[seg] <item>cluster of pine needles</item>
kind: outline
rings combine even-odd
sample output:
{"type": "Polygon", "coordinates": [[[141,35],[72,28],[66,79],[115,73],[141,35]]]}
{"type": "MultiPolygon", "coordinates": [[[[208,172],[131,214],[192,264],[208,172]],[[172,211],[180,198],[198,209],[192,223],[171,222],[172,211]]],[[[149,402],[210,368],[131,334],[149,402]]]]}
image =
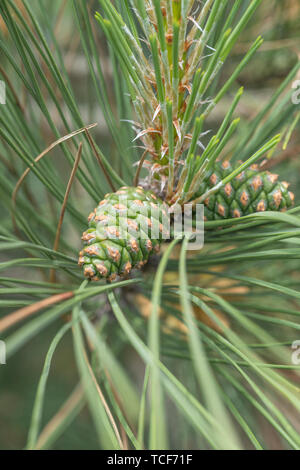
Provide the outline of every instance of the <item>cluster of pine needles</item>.
{"type": "MultiPolygon", "coordinates": [[[[0,195],[1,215],[0,238],[0,339],[5,341],[7,364],[0,369],[4,385],[13,355],[21,362],[23,347],[29,347],[42,334],[50,344],[45,358],[41,358],[41,375],[32,379],[36,391],[30,420],[26,424],[28,449],[54,448],[61,437],[72,434],[72,423],[81,422],[83,409],[87,406],[100,449],[151,449],[174,448],[229,449],[269,449],[275,441],[283,449],[300,449],[299,411],[299,366],[293,345],[299,338],[300,292],[299,288],[300,228],[300,205],[284,213],[267,211],[227,220],[210,221],[205,224],[205,247],[199,252],[188,252],[188,240],[175,240],[165,246],[161,257],[133,277],[113,284],[84,282],[77,261],[81,235],[86,224],[86,214],[110,191],[141,182],[172,204],[190,202],[208,170],[221,160],[230,160],[235,166],[226,183],[255,162],[268,169],[297,143],[296,131],[300,115],[292,99],[292,84],[300,70],[299,58],[269,98],[263,101],[250,119],[239,111],[247,100],[238,81],[242,72],[251,73],[251,61],[264,41],[258,36],[243,57],[226,73],[234,49],[262,6],[261,0],[172,0],[109,0],[92,1],[2,0],[0,6],[1,21],[0,46],[1,54],[0,77],[6,84],[6,104],[0,107],[0,195]],[[60,357],[56,347],[72,336],[77,382],[72,384],[73,390],[49,420],[48,380],[60,357]],[[77,86],[75,61],[79,55],[87,74],[85,107],[79,101],[83,85],[77,86]],[[226,109],[215,130],[214,114],[223,103],[226,109]],[[53,339],[46,332],[56,330],[53,339]],[[106,127],[92,124],[100,120],[106,127]]],[[[197,202],[201,202],[220,187],[213,187],[210,193],[201,195],[197,202]]],[[[284,179],[288,179],[288,165],[282,166],[284,179]]],[[[290,172],[294,183],[298,183],[296,172],[290,172]]]]}

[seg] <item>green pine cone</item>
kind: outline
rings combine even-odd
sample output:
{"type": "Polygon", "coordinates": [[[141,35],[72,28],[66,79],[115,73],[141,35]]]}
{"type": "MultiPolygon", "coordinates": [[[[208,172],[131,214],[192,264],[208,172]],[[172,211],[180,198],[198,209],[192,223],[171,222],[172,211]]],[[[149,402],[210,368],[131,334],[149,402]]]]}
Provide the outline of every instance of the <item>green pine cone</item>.
{"type": "Polygon", "coordinates": [[[122,187],[119,191],[106,195],[89,217],[89,228],[83,234],[82,239],[85,245],[84,249],[80,252],[78,264],[83,267],[84,275],[95,282],[103,278],[113,282],[118,276],[125,277],[134,268],[140,268],[147,263],[150,255],[159,251],[163,235],[163,217],[167,215],[166,210],[167,206],[151,192],[139,187],[122,187]]]}
{"type": "MultiPolygon", "coordinates": [[[[294,194],[288,190],[288,183],[284,182],[278,182],[278,176],[267,171],[259,171],[258,165],[252,165],[251,167],[240,174],[214,194],[210,196],[204,201],[205,207],[205,217],[207,221],[232,218],[236,218],[257,212],[268,211],[285,211],[293,205],[294,198],[294,194]]],[[[233,171],[231,164],[227,160],[222,163],[217,162],[213,170],[208,173],[196,194],[195,198],[199,197],[217,184],[233,171]]]]}

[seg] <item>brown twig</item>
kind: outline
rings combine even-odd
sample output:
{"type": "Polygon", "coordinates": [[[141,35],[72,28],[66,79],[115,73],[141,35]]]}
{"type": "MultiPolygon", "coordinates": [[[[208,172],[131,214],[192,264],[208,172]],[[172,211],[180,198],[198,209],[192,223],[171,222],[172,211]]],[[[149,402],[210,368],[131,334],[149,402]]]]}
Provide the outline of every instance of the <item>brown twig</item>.
{"type": "MultiPolygon", "coordinates": [[[[134,431],[133,430],[133,426],[129,419],[127,414],[122,403],[122,401],[114,385],[110,375],[107,369],[104,370],[106,371],[104,371],[113,394],[116,401],[118,405],[126,420],[128,425],[135,436],[136,436],[136,432],[134,431]]],[[[119,420],[120,424],[121,432],[123,441],[124,449],[128,451],[128,441],[126,432],[121,422],[119,420]]]]}
{"type": "Polygon", "coordinates": [[[86,134],[93,151],[102,170],[110,186],[114,193],[116,190],[116,189],[107,171],[97,150],[93,140],[89,132],[88,133],[88,128],[86,128],[85,131],[86,134]]]}
{"type": "Polygon", "coordinates": [[[126,432],[124,428],[121,424],[120,422],[121,427],[120,431],[123,445],[123,450],[129,450],[128,439],[126,432]]]}
{"type": "MultiPolygon", "coordinates": [[[[118,405],[126,420],[128,425],[131,429],[132,430],[133,428],[132,424],[128,418],[127,414],[124,409],[122,402],[115,388],[111,378],[107,369],[104,369],[104,373],[111,388],[114,397],[118,405]]],[[[119,422],[120,428],[120,432],[123,445],[123,450],[128,450],[128,441],[127,434],[120,420],[118,420],[119,422]]],[[[87,341],[89,349],[93,352],[95,348],[94,349],[94,345],[87,337],[87,341]]]]}
{"type": "Polygon", "coordinates": [[[64,293],[58,294],[52,296],[37,302],[29,306],[20,309],[14,312],[0,320],[0,331],[1,333],[17,323],[47,307],[54,304],[68,299],[74,296],[74,291],[69,291],[64,293]]]}
{"type": "Polygon", "coordinates": [[[86,363],[98,393],[100,399],[107,414],[109,421],[110,421],[121,449],[124,450],[122,441],[118,428],[105,398],[97,381],[91,366],[88,359],[86,352],[84,350],[84,359],[86,363]]]}
{"type": "Polygon", "coordinates": [[[137,186],[138,184],[140,173],[142,169],[143,165],[144,162],[148,153],[148,149],[147,151],[146,149],[142,156],[139,162],[137,170],[134,179],[134,183],[133,181],[134,186],[137,186]]]}
{"type": "Polygon", "coordinates": [[[98,123],[95,123],[73,132],[57,140],[49,146],[39,155],[35,159],[31,166],[26,169],[18,181],[13,192],[12,197],[12,222],[15,230],[18,234],[18,228],[16,222],[15,216],[16,202],[18,192],[23,182],[35,164],[37,163],[54,148],[62,143],[87,130],[95,127],[98,123]]]}
{"type": "MultiPolygon", "coordinates": [[[[65,194],[57,227],[56,235],[54,244],[53,249],[54,251],[58,251],[61,232],[64,217],[66,208],[72,185],[74,181],[75,177],[79,164],[82,153],[82,143],[80,143],[77,154],[74,164],[66,190],[65,194]]],[[[50,274],[50,282],[54,283],[56,279],[56,274],[54,269],[51,269],[50,274]]]]}

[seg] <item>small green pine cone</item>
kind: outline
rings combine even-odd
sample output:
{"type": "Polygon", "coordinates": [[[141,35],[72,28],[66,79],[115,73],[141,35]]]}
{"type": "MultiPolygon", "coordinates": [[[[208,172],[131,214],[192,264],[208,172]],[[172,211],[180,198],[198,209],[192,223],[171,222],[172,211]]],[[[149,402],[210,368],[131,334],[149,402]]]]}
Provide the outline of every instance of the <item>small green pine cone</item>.
{"type": "Polygon", "coordinates": [[[85,245],[84,249],[80,252],[78,264],[82,267],[86,277],[94,281],[104,278],[110,281],[115,280],[118,276],[123,277],[129,274],[133,268],[140,268],[147,263],[150,255],[159,251],[162,238],[167,236],[163,228],[163,221],[167,214],[167,206],[151,192],[139,187],[122,187],[119,191],[106,195],[89,217],[89,228],[83,234],[82,239],[85,245]]]}
{"type": "MultiPolygon", "coordinates": [[[[258,165],[252,165],[249,169],[245,170],[214,194],[210,196],[204,201],[205,207],[205,219],[209,221],[231,218],[236,218],[257,212],[268,211],[284,211],[293,206],[294,198],[294,194],[288,190],[288,183],[284,182],[278,182],[278,176],[267,171],[259,171],[258,165]]],[[[199,197],[217,184],[233,171],[231,164],[227,160],[222,163],[217,162],[213,170],[208,173],[196,194],[195,198],[199,197]]]]}

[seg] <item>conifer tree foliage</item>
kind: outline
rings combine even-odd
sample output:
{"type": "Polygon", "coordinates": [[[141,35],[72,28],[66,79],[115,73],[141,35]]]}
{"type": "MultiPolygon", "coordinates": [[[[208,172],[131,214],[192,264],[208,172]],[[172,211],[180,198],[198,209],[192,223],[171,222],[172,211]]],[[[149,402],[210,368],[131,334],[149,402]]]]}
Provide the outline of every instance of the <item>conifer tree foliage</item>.
{"type": "MultiPolygon", "coordinates": [[[[235,43],[238,31],[242,30],[260,2],[252,2],[245,14],[234,29],[224,27],[215,47],[209,45],[209,39],[215,22],[225,9],[225,2],[207,2],[202,8],[193,1],[186,0],[170,2],[153,1],[133,2],[135,18],[141,29],[142,39],[135,27],[132,31],[112,4],[104,0],[101,3],[105,17],[97,12],[96,17],[117,57],[127,79],[137,119],[132,125],[144,149],[135,180],[138,180],[140,170],[145,166],[148,175],[141,184],[153,191],[153,197],[161,196],[168,205],[201,202],[205,203],[205,220],[227,219],[269,210],[282,211],[293,206],[294,194],[287,190],[288,183],[277,183],[277,176],[264,172],[256,174],[258,167],[255,163],[249,168],[252,158],[232,168],[227,158],[222,164],[216,162],[222,155],[222,151],[239,124],[239,119],[231,119],[243,91],[239,90],[230,109],[217,133],[210,138],[206,147],[201,143],[206,119],[228,87],[228,83],[223,86],[216,98],[207,96],[207,91],[235,43]]],[[[80,252],[79,265],[83,266],[85,276],[95,281],[103,278],[114,280],[119,275],[127,275],[135,265],[140,267],[147,262],[149,254],[135,237],[136,253],[125,242],[124,226],[119,230],[114,226],[109,226],[109,216],[113,217],[117,203],[111,205],[109,213],[106,197],[99,205],[100,213],[105,203],[105,218],[101,214],[92,219],[93,229],[82,236],[89,245],[80,252]],[[109,248],[101,249],[99,242],[104,241],[112,230],[123,250],[109,248]],[[95,219],[99,223],[100,235],[96,235],[95,219]]],[[[254,162],[266,152],[274,147],[281,139],[275,135],[253,158],[254,162]]],[[[251,50],[251,55],[262,41],[259,37],[251,50]]],[[[127,196],[131,198],[132,189],[130,187],[127,196]]]]}
{"type": "MultiPolygon", "coordinates": [[[[1,368],[4,409],[11,392],[32,410],[9,446],[33,449],[84,447],[107,449],[300,449],[300,435],[297,417],[300,411],[298,350],[300,222],[298,158],[287,158],[299,143],[299,110],[292,99],[300,62],[296,54],[292,70],[271,90],[256,91],[240,87],[239,76],[251,74],[254,53],[258,61],[264,38],[252,36],[263,6],[261,0],[69,0],[0,0],[0,79],[6,84],[6,104],[0,106],[0,340],[6,343],[6,365],[1,368]],[[187,203],[205,206],[205,245],[200,251],[188,251],[189,240],[173,238],[164,243],[162,212],[187,203]],[[153,221],[159,235],[151,236],[148,212],[155,207],[163,209],[153,221]],[[132,209],[142,208],[124,217],[120,204],[121,196],[126,196],[132,209]],[[243,56],[237,52],[249,37],[254,39],[243,56]],[[124,232],[118,234],[111,216],[115,214],[124,232]],[[20,369],[30,371],[27,381],[20,380],[20,369]],[[139,226],[144,228],[144,237],[140,237],[139,226]],[[67,372],[56,377],[56,370],[67,372]]],[[[3,418],[13,430],[15,409],[3,418]]]]}

